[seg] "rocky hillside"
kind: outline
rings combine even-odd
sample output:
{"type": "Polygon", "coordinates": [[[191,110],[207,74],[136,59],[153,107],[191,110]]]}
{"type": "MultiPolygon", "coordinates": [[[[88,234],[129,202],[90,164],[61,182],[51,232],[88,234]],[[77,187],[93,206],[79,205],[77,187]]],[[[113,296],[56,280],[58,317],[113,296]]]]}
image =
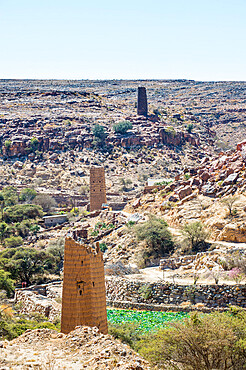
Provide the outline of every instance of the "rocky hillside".
{"type": "Polygon", "coordinates": [[[97,164],[105,166],[109,203],[115,209],[122,209],[128,200],[135,198],[144,185],[147,178],[174,177],[187,166],[199,166],[204,157],[213,155],[220,148],[226,149],[245,137],[245,104],[243,99],[245,84],[237,82],[213,83],[180,80],[176,81],[94,81],[62,81],[0,80],[1,107],[0,112],[0,187],[12,185],[20,189],[28,184],[40,192],[54,195],[58,204],[67,206],[76,202],[79,207],[88,204],[89,165],[97,164]],[[149,109],[148,117],[136,116],[137,87],[144,84],[147,90],[149,109]],[[93,128],[96,124],[102,125],[106,134],[105,147],[103,151],[97,149],[94,142],[93,128]],[[132,121],[132,128],[125,134],[116,134],[113,129],[114,124],[124,120],[132,121]],[[128,184],[124,183],[127,178],[128,184]]]}
{"type": "Polygon", "coordinates": [[[48,369],[72,369],[76,370],[83,369],[106,369],[139,370],[150,369],[148,363],[127,346],[118,341],[113,339],[110,335],[104,335],[99,333],[97,328],[81,327],[76,327],[75,330],[66,335],[49,329],[43,329],[29,330],[16,339],[9,341],[0,342],[0,364],[2,369],[24,369],[24,368],[45,370],[48,369]]]}

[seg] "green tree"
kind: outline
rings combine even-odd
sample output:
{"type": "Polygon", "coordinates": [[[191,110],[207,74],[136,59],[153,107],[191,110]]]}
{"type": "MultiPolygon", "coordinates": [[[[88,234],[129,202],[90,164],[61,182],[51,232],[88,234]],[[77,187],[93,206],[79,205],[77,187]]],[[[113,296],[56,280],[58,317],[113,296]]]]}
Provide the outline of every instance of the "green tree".
{"type": "Polygon", "coordinates": [[[8,234],[7,230],[8,226],[5,222],[1,222],[0,225],[0,240],[2,244],[4,239],[8,234]]]}
{"type": "Polygon", "coordinates": [[[56,262],[57,268],[56,272],[60,273],[61,270],[63,266],[64,254],[65,241],[63,237],[54,240],[51,240],[48,247],[47,246],[46,252],[54,257],[56,262]]]}
{"type": "Polygon", "coordinates": [[[201,370],[226,369],[237,370],[246,369],[246,313],[242,310],[235,310],[228,313],[212,313],[208,315],[204,315],[193,314],[182,322],[172,323],[165,328],[143,340],[139,345],[138,351],[154,365],[156,365],[159,369],[164,368],[179,370],[183,369],[192,370],[201,370]]]}
{"type": "Polygon", "coordinates": [[[174,245],[171,233],[169,232],[167,223],[163,220],[155,217],[156,216],[149,216],[149,220],[141,224],[135,225],[134,230],[138,241],[144,240],[146,241],[148,248],[147,252],[147,256],[157,257],[161,257],[171,253],[174,249],[174,245]]]}
{"type": "Polygon", "coordinates": [[[37,193],[34,189],[28,188],[26,188],[21,191],[19,196],[19,200],[24,203],[31,203],[34,198],[36,197],[37,193]]]}
{"type": "Polygon", "coordinates": [[[4,197],[2,193],[0,191],[0,201],[1,215],[1,220],[3,215],[4,201],[4,197]]]}
{"type": "Polygon", "coordinates": [[[93,128],[94,142],[95,145],[99,147],[103,147],[105,144],[105,140],[107,136],[107,134],[104,127],[99,125],[100,124],[96,124],[93,128]]]}
{"type": "Polygon", "coordinates": [[[190,122],[187,126],[187,128],[186,128],[188,133],[191,133],[193,131],[194,125],[191,123],[190,122]]]}
{"type": "Polygon", "coordinates": [[[3,198],[5,208],[7,206],[12,206],[18,203],[18,197],[17,190],[15,187],[11,186],[6,186],[8,187],[4,187],[1,192],[1,198],[3,198]]]}
{"type": "Polygon", "coordinates": [[[10,248],[6,249],[0,253],[0,268],[10,273],[12,278],[21,281],[26,281],[28,285],[33,281],[34,277],[38,274],[42,274],[46,271],[49,272],[53,272],[56,267],[54,257],[44,251],[40,251],[35,249],[29,248],[20,247],[18,248],[10,248]]]}
{"type": "Polygon", "coordinates": [[[12,144],[13,143],[9,140],[6,140],[4,143],[4,145],[6,150],[7,156],[9,154],[10,148],[12,144]]]}
{"type": "Polygon", "coordinates": [[[126,134],[128,130],[132,129],[132,123],[129,121],[122,121],[118,123],[113,126],[113,129],[115,133],[124,134],[126,134]]]}
{"type": "Polygon", "coordinates": [[[5,290],[7,294],[7,298],[8,296],[9,298],[14,291],[14,285],[13,287],[14,282],[10,277],[10,273],[5,271],[1,269],[0,270],[0,290],[5,290]]]}
{"type": "Polygon", "coordinates": [[[29,204],[18,204],[13,206],[7,207],[4,210],[3,216],[3,220],[8,223],[13,222],[20,222],[23,220],[30,219],[34,219],[38,217],[42,217],[43,216],[43,212],[41,207],[37,205],[29,204]]]}
{"type": "Polygon", "coordinates": [[[30,148],[31,152],[35,152],[38,148],[39,142],[37,138],[36,137],[32,137],[34,138],[31,138],[30,143],[30,148]]]}
{"type": "Polygon", "coordinates": [[[43,211],[46,213],[53,211],[57,206],[57,204],[54,198],[53,198],[47,194],[38,194],[35,198],[33,202],[33,203],[38,205],[42,207],[43,211]]]}
{"type": "Polygon", "coordinates": [[[22,222],[18,223],[16,223],[15,227],[18,234],[20,236],[24,238],[30,234],[31,225],[32,225],[30,220],[23,220],[22,222]]]}
{"type": "Polygon", "coordinates": [[[16,236],[12,235],[9,237],[4,239],[4,243],[7,248],[12,248],[21,246],[23,244],[23,240],[21,236],[16,236]]]}
{"type": "Polygon", "coordinates": [[[207,245],[206,243],[206,239],[209,235],[208,231],[206,230],[201,222],[193,222],[188,224],[188,223],[183,226],[182,232],[185,238],[185,241],[189,246],[193,252],[201,251],[202,250],[206,249],[207,245]]]}
{"type": "Polygon", "coordinates": [[[229,212],[229,216],[232,216],[233,214],[233,210],[234,212],[235,208],[233,208],[234,204],[238,199],[238,197],[234,195],[231,195],[227,197],[221,200],[221,201],[227,208],[229,212]]]}

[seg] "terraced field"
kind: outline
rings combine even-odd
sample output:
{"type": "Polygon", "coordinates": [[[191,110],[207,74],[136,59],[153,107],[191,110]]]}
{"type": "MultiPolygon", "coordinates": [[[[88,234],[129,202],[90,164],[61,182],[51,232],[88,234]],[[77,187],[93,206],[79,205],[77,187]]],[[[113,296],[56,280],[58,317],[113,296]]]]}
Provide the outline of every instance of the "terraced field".
{"type": "Polygon", "coordinates": [[[128,310],[118,309],[108,309],[107,312],[108,317],[108,321],[113,324],[120,325],[118,326],[128,323],[132,323],[138,326],[138,330],[145,333],[150,331],[157,330],[170,323],[170,322],[182,320],[188,316],[188,314],[183,312],[165,312],[143,311],[128,310]]]}

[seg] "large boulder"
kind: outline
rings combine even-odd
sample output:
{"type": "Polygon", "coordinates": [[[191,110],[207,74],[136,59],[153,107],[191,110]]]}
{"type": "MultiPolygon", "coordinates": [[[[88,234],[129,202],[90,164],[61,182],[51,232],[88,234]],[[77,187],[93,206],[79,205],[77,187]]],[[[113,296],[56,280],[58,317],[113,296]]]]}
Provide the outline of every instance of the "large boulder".
{"type": "Polygon", "coordinates": [[[244,223],[239,224],[229,223],[223,229],[218,236],[217,239],[218,240],[230,242],[234,242],[245,243],[246,241],[246,224],[244,223]]]}
{"type": "Polygon", "coordinates": [[[177,194],[180,200],[181,200],[186,197],[192,193],[192,189],[189,185],[185,187],[180,189],[177,194]]]}

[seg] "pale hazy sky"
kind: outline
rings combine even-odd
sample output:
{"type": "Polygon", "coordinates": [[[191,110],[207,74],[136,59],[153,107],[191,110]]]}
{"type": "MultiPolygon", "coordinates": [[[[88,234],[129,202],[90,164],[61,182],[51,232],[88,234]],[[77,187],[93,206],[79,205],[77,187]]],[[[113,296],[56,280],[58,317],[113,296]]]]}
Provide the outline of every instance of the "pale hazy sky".
{"type": "Polygon", "coordinates": [[[0,78],[28,78],[81,79],[172,79],[179,78],[201,80],[246,80],[246,0],[100,0],[0,0],[0,78]]]}

